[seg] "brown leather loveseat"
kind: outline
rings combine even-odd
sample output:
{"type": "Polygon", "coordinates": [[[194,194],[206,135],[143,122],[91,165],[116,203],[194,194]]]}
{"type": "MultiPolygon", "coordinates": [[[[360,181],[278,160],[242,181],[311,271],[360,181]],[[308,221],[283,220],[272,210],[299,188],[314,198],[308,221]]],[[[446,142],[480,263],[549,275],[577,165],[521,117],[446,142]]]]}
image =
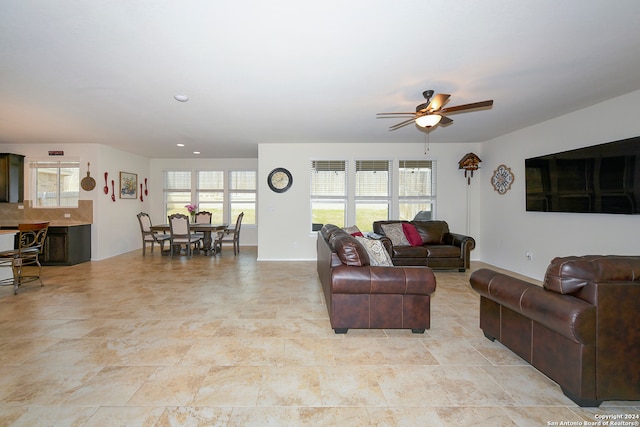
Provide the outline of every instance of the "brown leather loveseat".
{"type": "Polygon", "coordinates": [[[640,400],[640,287],[640,256],[592,256],[555,258],[548,267],[542,287],[487,269],[476,270],[470,277],[471,287],[480,294],[480,326],[487,338],[496,339],[560,385],[565,395],[581,406],[599,406],[603,400],[640,400]]]}
{"type": "Polygon", "coordinates": [[[327,224],[318,232],[317,243],[317,269],[323,289],[332,329],[337,333],[346,333],[349,328],[411,329],[415,333],[421,333],[430,328],[430,295],[435,292],[436,284],[435,276],[430,268],[420,267],[371,266],[366,250],[357,239],[335,225],[327,224]]]}
{"type": "Polygon", "coordinates": [[[462,272],[469,268],[471,250],[475,248],[475,241],[472,237],[450,232],[447,222],[440,220],[416,220],[410,221],[386,220],[384,221],[374,221],[373,226],[373,232],[382,237],[383,243],[390,254],[394,265],[410,265],[427,266],[434,269],[457,269],[462,272]],[[399,244],[393,242],[393,236],[389,236],[385,229],[389,230],[391,224],[403,226],[412,225],[418,233],[421,240],[413,245],[409,242],[399,244]]]}

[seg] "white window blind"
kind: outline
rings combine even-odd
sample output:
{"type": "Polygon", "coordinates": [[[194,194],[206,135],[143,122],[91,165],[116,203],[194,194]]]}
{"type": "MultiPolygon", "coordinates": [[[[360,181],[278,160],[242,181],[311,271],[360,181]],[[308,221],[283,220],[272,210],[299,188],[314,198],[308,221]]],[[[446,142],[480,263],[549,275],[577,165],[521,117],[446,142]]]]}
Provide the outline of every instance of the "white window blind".
{"type": "Polygon", "coordinates": [[[399,183],[398,187],[399,203],[399,219],[412,220],[418,212],[422,212],[422,215],[431,218],[435,218],[435,194],[436,184],[435,161],[425,160],[400,160],[399,165],[398,177],[399,183]]]}
{"type": "Polygon", "coordinates": [[[372,223],[377,220],[384,220],[389,219],[390,208],[391,204],[391,187],[392,181],[391,176],[392,162],[387,160],[356,160],[355,185],[355,224],[361,231],[370,231],[372,228],[372,223]]]}
{"type": "Polygon", "coordinates": [[[343,160],[315,160],[311,162],[310,175],[310,190],[312,221],[312,229],[317,229],[322,224],[330,223],[341,227],[344,226],[345,221],[347,198],[347,162],[343,160]]]}
{"type": "Polygon", "coordinates": [[[241,224],[256,224],[256,199],[257,177],[256,171],[229,171],[229,207],[230,211],[229,216],[229,222],[235,224],[235,220],[241,212],[245,213],[241,224]]]}

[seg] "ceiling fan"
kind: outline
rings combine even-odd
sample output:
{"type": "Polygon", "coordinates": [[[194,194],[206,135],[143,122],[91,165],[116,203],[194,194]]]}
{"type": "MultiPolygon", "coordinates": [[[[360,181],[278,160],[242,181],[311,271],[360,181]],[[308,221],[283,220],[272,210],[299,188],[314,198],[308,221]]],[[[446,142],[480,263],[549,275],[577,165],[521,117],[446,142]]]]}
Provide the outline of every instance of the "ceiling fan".
{"type": "Polygon", "coordinates": [[[444,114],[449,114],[490,107],[493,105],[493,100],[489,100],[472,103],[449,107],[444,107],[451,95],[447,94],[434,94],[433,89],[422,92],[426,102],[417,106],[415,112],[397,112],[377,113],[378,118],[389,118],[399,116],[411,116],[411,118],[391,126],[389,130],[395,130],[405,126],[415,121],[418,126],[426,128],[430,128],[438,124],[445,125],[451,124],[454,121],[444,114]]]}

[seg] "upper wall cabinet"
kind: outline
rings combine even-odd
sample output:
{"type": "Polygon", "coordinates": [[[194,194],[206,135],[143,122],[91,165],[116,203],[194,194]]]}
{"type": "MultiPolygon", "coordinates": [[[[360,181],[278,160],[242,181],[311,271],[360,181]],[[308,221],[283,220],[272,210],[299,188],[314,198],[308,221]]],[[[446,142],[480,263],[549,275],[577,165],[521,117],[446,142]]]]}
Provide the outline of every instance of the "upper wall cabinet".
{"type": "Polygon", "coordinates": [[[24,200],[24,156],[15,154],[4,153],[0,153],[0,203],[22,203],[24,200]]]}

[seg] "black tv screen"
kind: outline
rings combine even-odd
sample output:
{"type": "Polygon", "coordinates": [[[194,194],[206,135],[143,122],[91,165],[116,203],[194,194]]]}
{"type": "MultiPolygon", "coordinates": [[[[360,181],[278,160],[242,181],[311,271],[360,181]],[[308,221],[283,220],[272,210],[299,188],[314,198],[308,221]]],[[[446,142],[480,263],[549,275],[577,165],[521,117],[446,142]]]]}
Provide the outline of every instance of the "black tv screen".
{"type": "Polygon", "coordinates": [[[625,214],[640,214],[638,203],[640,199],[640,136],[627,139],[533,158],[525,159],[526,181],[526,211],[557,212],[625,214]]]}

